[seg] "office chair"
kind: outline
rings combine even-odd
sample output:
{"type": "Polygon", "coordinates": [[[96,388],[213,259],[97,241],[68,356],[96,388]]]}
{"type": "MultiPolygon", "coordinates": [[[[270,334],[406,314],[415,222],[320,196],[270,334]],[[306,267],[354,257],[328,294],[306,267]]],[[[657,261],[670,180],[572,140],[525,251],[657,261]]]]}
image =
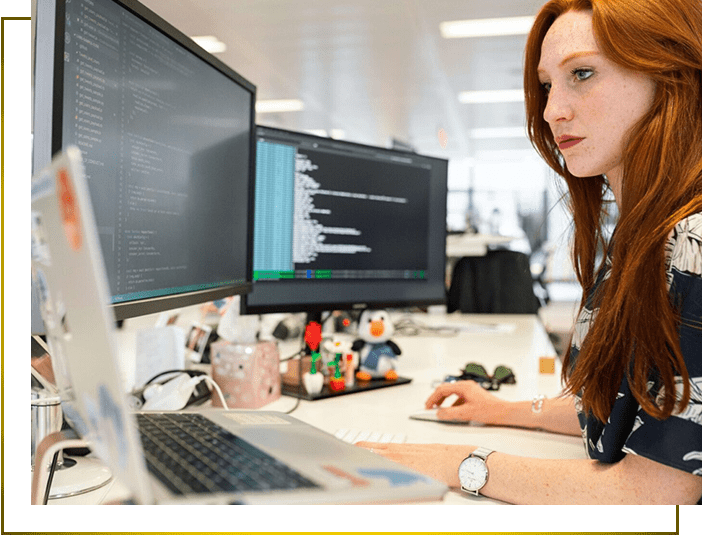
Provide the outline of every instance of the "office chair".
{"type": "Polygon", "coordinates": [[[465,313],[495,313],[536,314],[541,304],[534,291],[528,256],[521,252],[506,250],[491,250],[483,257],[463,257],[455,265],[447,295],[447,312],[459,311],[465,313]]]}

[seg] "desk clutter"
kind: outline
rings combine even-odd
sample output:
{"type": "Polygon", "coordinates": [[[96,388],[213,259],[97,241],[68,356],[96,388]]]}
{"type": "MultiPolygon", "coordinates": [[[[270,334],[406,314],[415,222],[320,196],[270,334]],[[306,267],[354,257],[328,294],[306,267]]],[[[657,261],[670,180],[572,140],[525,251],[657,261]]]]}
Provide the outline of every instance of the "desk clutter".
{"type": "Polygon", "coordinates": [[[308,355],[303,356],[296,362],[291,362],[283,378],[283,394],[310,400],[410,383],[411,379],[400,377],[396,371],[396,362],[402,351],[391,339],[394,329],[388,313],[383,310],[366,310],[359,316],[357,338],[352,342],[347,338],[335,337],[323,339],[321,323],[311,322],[307,325],[304,337],[308,355]]]}
{"type": "MultiPolygon", "coordinates": [[[[398,375],[397,366],[403,350],[392,339],[396,331],[389,313],[384,310],[367,310],[353,315],[333,314],[326,318],[324,330],[321,323],[312,320],[306,325],[290,315],[239,315],[238,297],[201,307],[199,320],[181,317],[181,311],[176,310],[159,316],[153,328],[138,331],[136,341],[136,379],[132,397],[142,397],[138,409],[144,404],[143,390],[153,378],[167,370],[205,369],[221,390],[227,408],[258,409],[276,400],[282,395],[312,400],[406,384],[412,379],[398,375]],[[302,340],[305,347],[301,353],[282,360],[278,345],[286,340],[302,340]]],[[[223,407],[221,397],[212,392],[211,398],[213,407],[223,407]]],[[[203,383],[198,386],[206,390],[208,386],[203,383]]]]}

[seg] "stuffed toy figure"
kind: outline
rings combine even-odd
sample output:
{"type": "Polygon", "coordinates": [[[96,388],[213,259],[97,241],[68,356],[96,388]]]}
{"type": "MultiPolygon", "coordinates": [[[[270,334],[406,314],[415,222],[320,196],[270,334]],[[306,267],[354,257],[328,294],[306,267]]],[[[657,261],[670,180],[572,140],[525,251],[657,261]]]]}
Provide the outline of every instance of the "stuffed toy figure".
{"type": "Polygon", "coordinates": [[[358,326],[358,334],[360,338],[354,341],[352,349],[358,353],[360,365],[355,377],[360,381],[382,378],[388,380],[395,380],[398,376],[395,370],[396,359],[401,353],[400,348],[390,339],[394,332],[394,327],[387,312],[383,310],[365,310],[360,316],[358,326]]]}

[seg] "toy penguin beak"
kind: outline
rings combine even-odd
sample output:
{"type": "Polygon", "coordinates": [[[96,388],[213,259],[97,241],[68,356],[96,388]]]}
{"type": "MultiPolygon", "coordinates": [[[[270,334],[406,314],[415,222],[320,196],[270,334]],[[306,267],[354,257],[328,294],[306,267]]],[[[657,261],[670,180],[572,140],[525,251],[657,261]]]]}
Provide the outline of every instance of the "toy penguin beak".
{"type": "Polygon", "coordinates": [[[384,325],[382,320],[378,320],[376,321],[372,321],[371,324],[370,328],[370,332],[373,336],[377,337],[382,335],[384,331],[384,325]]]}

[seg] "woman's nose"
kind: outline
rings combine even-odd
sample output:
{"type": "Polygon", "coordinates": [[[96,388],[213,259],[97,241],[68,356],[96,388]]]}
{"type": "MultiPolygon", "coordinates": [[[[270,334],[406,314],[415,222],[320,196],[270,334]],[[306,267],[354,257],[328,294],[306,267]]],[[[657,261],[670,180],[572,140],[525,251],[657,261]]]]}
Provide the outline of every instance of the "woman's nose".
{"type": "Polygon", "coordinates": [[[547,123],[552,124],[563,121],[567,121],[573,119],[573,109],[571,104],[564,91],[552,86],[550,91],[549,91],[547,103],[543,115],[544,119],[547,123]]]}

